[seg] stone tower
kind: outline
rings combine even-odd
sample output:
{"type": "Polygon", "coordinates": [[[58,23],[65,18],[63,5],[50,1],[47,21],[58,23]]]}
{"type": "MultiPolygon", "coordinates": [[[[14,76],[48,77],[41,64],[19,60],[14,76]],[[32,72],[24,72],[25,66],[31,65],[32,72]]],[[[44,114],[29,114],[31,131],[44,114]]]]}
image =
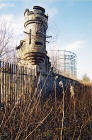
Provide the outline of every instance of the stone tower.
{"type": "Polygon", "coordinates": [[[20,45],[15,49],[17,49],[17,53],[18,61],[19,65],[24,66],[24,65],[30,68],[35,69],[38,73],[40,72],[44,73],[48,73],[49,69],[50,69],[50,65],[49,58],[47,55],[46,46],[46,31],[48,27],[48,17],[45,13],[45,9],[39,6],[34,6],[32,11],[31,11],[28,9],[25,10],[24,15],[24,20],[25,36],[26,34],[25,40],[21,40],[20,43],[20,45]]]}

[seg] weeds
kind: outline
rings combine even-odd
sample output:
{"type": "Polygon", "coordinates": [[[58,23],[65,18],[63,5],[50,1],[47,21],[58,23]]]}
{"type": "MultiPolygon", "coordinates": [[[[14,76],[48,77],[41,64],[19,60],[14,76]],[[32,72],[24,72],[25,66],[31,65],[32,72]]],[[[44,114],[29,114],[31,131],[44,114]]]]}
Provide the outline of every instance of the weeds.
{"type": "MultiPolygon", "coordinates": [[[[50,140],[78,140],[82,139],[83,140],[91,140],[92,118],[92,112],[91,114],[92,108],[92,85],[84,85],[81,83],[77,83],[74,85],[70,85],[70,87],[67,86],[66,89],[64,87],[62,81],[61,81],[60,85],[62,89],[62,91],[58,94],[62,95],[58,97],[56,89],[56,84],[54,81],[55,85],[55,96],[52,96],[52,94],[49,94],[49,96],[46,100],[42,102],[41,99],[42,90],[41,88],[39,92],[36,87],[35,92],[33,95],[22,93],[20,97],[18,102],[13,106],[12,107],[7,104],[5,108],[5,112],[4,113],[1,109],[0,112],[0,116],[4,116],[0,118],[0,139],[3,140],[32,140],[45,140],[43,139],[50,140]],[[85,136],[84,138],[84,134],[85,132],[85,136]]],[[[39,84],[39,80],[38,79],[38,83],[37,86],[39,84]]],[[[44,87],[46,82],[45,80],[44,87]]]]}

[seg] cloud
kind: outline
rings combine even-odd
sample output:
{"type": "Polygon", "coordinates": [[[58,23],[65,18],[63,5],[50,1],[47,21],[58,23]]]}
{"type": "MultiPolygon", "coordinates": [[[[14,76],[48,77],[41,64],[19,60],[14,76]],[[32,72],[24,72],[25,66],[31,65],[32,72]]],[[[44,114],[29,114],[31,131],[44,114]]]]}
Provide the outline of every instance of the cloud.
{"type": "Polygon", "coordinates": [[[78,40],[74,42],[70,43],[67,42],[67,44],[62,44],[61,40],[60,39],[57,41],[53,44],[54,43],[50,44],[50,47],[49,44],[47,49],[50,50],[61,50],[74,51],[75,52],[76,50],[76,52],[80,50],[82,47],[83,49],[83,47],[86,43],[86,41],[82,40],[78,40]]]}
{"type": "Polygon", "coordinates": [[[14,4],[6,3],[0,3],[0,9],[7,7],[15,7],[15,5],[14,4]]]}
{"type": "Polygon", "coordinates": [[[14,42],[17,44],[19,43],[22,38],[23,40],[24,35],[23,30],[24,32],[24,22],[23,18],[20,17],[22,16],[18,17],[16,17],[12,14],[4,14],[6,15],[1,15],[0,18],[1,23],[4,23],[2,22],[6,23],[7,26],[13,33],[14,42]],[[17,20],[15,19],[17,18],[17,20]]]}
{"type": "Polygon", "coordinates": [[[86,42],[83,40],[80,40],[76,41],[66,46],[66,50],[73,51],[81,49],[86,42]]]}
{"type": "Polygon", "coordinates": [[[48,9],[50,8],[47,9],[48,13],[48,14],[50,18],[54,17],[58,14],[58,10],[55,8],[48,9]]]}
{"type": "Polygon", "coordinates": [[[1,3],[0,5],[0,9],[4,8],[5,6],[6,8],[6,4],[5,3],[1,3]]]}
{"type": "Polygon", "coordinates": [[[46,1],[53,2],[57,2],[61,1],[61,2],[65,0],[48,0],[46,1]]]}
{"type": "Polygon", "coordinates": [[[8,2],[13,1],[20,1],[18,0],[0,0],[0,2],[5,2],[10,1],[8,2]]]}

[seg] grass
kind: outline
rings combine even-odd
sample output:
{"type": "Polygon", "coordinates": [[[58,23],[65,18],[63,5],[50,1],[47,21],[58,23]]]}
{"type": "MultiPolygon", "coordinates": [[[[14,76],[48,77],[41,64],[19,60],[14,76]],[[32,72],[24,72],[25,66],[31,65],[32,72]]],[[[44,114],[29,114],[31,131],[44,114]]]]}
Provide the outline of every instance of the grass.
{"type": "Polygon", "coordinates": [[[1,121],[0,128],[0,140],[58,140],[91,140],[92,138],[91,133],[92,135],[92,84],[91,84],[79,82],[76,84],[71,88],[71,85],[67,85],[69,86],[65,88],[64,89],[62,85],[63,90],[59,93],[59,97],[58,95],[56,90],[55,89],[56,94],[54,93],[55,96],[52,96],[53,93],[50,94],[48,98],[44,99],[41,98],[41,91],[36,95],[38,96],[34,96],[35,94],[30,95],[30,94],[26,95],[25,93],[22,93],[20,97],[18,102],[12,106],[6,105],[4,110],[0,110],[0,123],[1,121]]]}

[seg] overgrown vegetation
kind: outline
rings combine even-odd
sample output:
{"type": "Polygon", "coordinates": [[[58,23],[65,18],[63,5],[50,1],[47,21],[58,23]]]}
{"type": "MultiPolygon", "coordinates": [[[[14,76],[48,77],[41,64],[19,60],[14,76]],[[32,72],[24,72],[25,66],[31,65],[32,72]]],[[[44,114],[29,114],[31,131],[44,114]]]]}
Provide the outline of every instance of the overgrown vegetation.
{"type": "Polygon", "coordinates": [[[82,80],[82,81],[86,82],[90,82],[90,78],[86,75],[88,74],[84,74],[82,80]]]}
{"type": "Polygon", "coordinates": [[[36,94],[36,89],[33,90],[34,94],[30,94],[22,93],[15,105],[9,105],[7,104],[4,109],[3,107],[0,111],[0,140],[91,140],[92,138],[92,89],[92,85],[84,85],[80,83],[75,84],[74,86],[70,85],[64,88],[63,87],[62,82],[61,84],[62,90],[58,95],[56,88],[54,93],[50,93],[49,97],[45,98],[41,98],[41,90],[40,92],[36,94]]]}

